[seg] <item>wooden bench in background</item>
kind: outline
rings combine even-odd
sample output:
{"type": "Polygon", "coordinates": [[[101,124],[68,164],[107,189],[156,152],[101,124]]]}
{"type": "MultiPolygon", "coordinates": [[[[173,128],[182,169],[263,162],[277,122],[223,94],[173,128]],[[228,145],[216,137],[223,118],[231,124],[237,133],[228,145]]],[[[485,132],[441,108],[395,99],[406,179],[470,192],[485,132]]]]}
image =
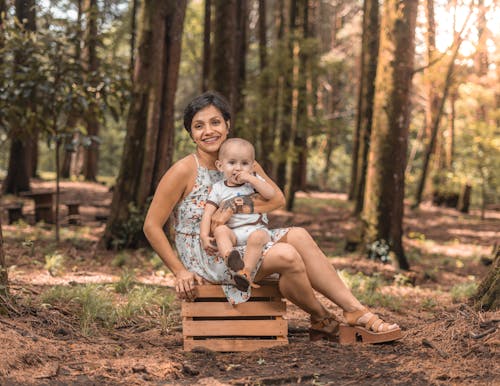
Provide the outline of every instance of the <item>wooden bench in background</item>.
{"type": "Polygon", "coordinates": [[[10,203],[5,205],[5,209],[7,210],[8,216],[8,224],[12,224],[19,220],[24,218],[22,211],[23,206],[23,202],[13,202],[15,203],[10,203]]]}
{"type": "Polygon", "coordinates": [[[68,222],[69,224],[76,225],[80,223],[80,216],[79,207],[81,203],[78,201],[67,201],[63,203],[67,208],[68,210],[67,216],[68,222]]]}
{"type": "Polygon", "coordinates": [[[183,331],[184,350],[190,351],[196,348],[205,348],[213,351],[224,352],[252,351],[258,349],[288,344],[288,323],[283,317],[286,312],[286,304],[282,297],[276,282],[261,283],[261,288],[252,289],[252,296],[247,302],[233,306],[227,300],[220,285],[202,285],[196,287],[197,297],[193,302],[183,301],[181,308],[183,331]]]}

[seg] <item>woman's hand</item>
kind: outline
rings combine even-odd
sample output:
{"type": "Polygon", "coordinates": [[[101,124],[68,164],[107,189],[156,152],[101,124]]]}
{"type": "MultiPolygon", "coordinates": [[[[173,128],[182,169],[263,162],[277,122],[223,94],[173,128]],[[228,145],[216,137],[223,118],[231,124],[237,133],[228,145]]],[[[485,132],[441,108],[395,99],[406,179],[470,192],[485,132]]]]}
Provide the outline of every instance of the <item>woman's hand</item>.
{"type": "Polygon", "coordinates": [[[175,286],[177,295],[180,299],[185,299],[191,301],[195,299],[196,295],[195,290],[195,286],[203,284],[203,279],[198,275],[187,270],[182,270],[177,273],[175,286]]]}

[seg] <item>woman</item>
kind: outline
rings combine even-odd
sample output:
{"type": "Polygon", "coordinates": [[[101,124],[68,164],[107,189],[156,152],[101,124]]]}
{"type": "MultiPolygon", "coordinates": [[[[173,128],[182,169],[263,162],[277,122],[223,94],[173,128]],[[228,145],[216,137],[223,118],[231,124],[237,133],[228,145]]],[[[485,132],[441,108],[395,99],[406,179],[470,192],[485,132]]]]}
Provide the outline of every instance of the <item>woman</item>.
{"type": "MultiPolygon", "coordinates": [[[[215,166],[219,148],[228,136],[230,128],[230,109],[224,98],[213,92],[206,92],[191,101],[184,111],[184,126],[196,145],[196,151],[175,163],[163,176],[156,191],[144,223],[144,232],[151,245],[175,276],[177,294],[182,298],[195,299],[195,284],[201,284],[206,280],[213,283],[221,283],[230,303],[239,303],[248,299],[249,294],[238,290],[232,285],[232,277],[221,257],[207,255],[200,245],[200,224],[206,199],[212,184],[224,178],[215,166]],[[175,224],[177,256],[165,235],[163,228],[172,211],[175,215],[175,224]]],[[[395,340],[401,338],[401,331],[397,325],[384,322],[377,316],[362,306],[345,285],[323,253],[308,233],[301,228],[272,229],[271,243],[266,246],[264,254],[251,276],[256,282],[272,274],[279,274],[279,289],[284,296],[309,314],[311,319],[310,340],[324,339],[335,340],[339,337],[339,323],[316,298],[313,288],[342,308],[348,325],[342,325],[341,334],[361,334],[365,341],[380,342],[395,340]]],[[[261,212],[280,207],[284,204],[283,194],[257,163],[254,170],[273,186],[278,194],[260,209],[254,198],[243,210],[261,212]]]]}

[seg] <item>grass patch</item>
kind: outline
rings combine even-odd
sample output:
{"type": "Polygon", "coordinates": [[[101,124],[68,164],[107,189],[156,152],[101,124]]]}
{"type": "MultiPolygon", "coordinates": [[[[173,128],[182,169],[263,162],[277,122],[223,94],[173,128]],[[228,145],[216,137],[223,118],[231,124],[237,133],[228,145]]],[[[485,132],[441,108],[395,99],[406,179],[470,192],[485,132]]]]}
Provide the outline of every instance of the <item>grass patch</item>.
{"type": "Polygon", "coordinates": [[[114,284],[114,288],[117,293],[124,294],[130,292],[133,287],[134,287],[135,283],[136,277],[134,272],[129,270],[124,270],[121,275],[120,280],[114,284]]]}
{"type": "Polygon", "coordinates": [[[477,292],[478,284],[475,282],[469,282],[465,283],[455,284],[451,289],[450,292],[453,303],[465,302],[473,295],[477,292]]]}
{"type": "MultiPolygon", "coordinates": [[[[108,328],[126,325],[131,321],[145,315],[152,317],[150,322],[164,330],[168,330],[176,316],[173,307],[175,297],[172,291],[160,287],[142,286],[136,285],[123,295],[112,296],[111,286],[107,286],[92,284],[65,286],[56,286],[42,294],[41,298],[43,303],[53,306],[57,305],[69,307],[69,312],[74,312],[80,320],[81,333],[87,336],[91,334],[97,326],[108,328]]],[[[145,325],[148,323],[143,321],[145,325]]]]}
{"type": "Polygon", "coordinates": [[[107,290],[102,285],[88,284],[87,285],[70,287],[62,286],[57,286],[44,293],[42,297],[43,302],[49,304],[54,305],[59,303],[63,303],[71,305],[76,305],[78,310],[77,313],[80,320],[80,324],[81,330],[84,335],[89,336],[95,323],[99,323],[106,327],[110,327],[117,321],[117,314],[107,290]]]}
{"type": "Polygon", "coordinates": [[[382,293],[381,288],[387,284],[380,275],[376,274],[372,276],[367,276],[360,272],[353,274],[348,273],[345,269],[338,272],[341,277],[351,290],[355,297],[362,303],[368,306],[378,306],[390,309],[397,312],[401,307],[403,300],[398,297],[382,293]]]}

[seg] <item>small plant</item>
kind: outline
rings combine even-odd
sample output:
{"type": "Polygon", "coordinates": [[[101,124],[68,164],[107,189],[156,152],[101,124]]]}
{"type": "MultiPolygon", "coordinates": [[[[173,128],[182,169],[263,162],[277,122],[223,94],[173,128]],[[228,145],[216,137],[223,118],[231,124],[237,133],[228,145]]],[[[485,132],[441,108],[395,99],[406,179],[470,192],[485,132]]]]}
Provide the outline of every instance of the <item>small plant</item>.
{"type": "Polygon", "coordinates": [[[158,270],[162,268],[166,268],[164,263],[159,256],[155,253],[153,253],[153,254],[150,260],[149,260],[151,264],[155,270],[158,270]]]}
{"type": "Polygon", "coordinates": [[[126,265],[129,261],[129,256],[127,252],[123,251],[119,253],[113,258],[113,259],[111,263],[112,266],[116,267],[120,267],[120,268],[126,265]]]}
{"type": "Polygon", "coordinates": [[[380,260],[385,263],[391,262],[389,257],[390,251],[390,245],[383,239],[379,239],[368,245],[367,250],[368,248],[368,255],[370,259],[375,260],[380,260]]]}
{"type": "Polygon", "coordinates": [[[421,307],[426,310],[430,310],[434,309],[437,305],[437,301],[433,298],[428,297],[430,298],[425,298],[422,302],[421,307]]]}
{"type": "Polygon", "coordinates": [[[124,270],[121,275],[120,280],[114,284],[114,288],[117,293],[125,294],[131,291],[135,284],[136,277],[134,272],[129,270],[124,270]]]}
{"type": "Polygon", "coordinates": [[[35,240],[26,238],[22,244],[23,246],[29,249],[29,256],[32,257],[34,256],[35,252],[35,240]]]}
{"type": "Polygon", "coordinates": [[[61,275],[63,271],[65,258],[63,254],[53,253],[55,254],[50,254],[45,256],[45,264],[44,268],[48,271],[51,276],[56,276],[61,275]]]}
{"type": "Polygon", "coordinates": [[[453,303],[463,302],[467,301],[473,295],[477,292],[478,284],[475,282],[469,282],[457,284],[452,287],[450,291],[453,303]]]}

